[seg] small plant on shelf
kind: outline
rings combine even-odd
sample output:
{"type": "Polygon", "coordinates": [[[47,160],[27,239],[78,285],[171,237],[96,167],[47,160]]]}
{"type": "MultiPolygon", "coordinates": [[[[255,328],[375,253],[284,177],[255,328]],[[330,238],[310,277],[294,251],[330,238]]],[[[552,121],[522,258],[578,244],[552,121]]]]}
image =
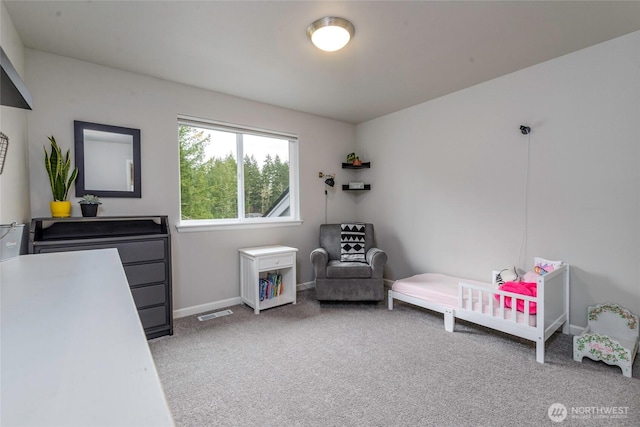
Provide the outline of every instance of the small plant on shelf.
{"type": "Polygon", "coordinates": [[[52,192],[53,200],[50,205],[52,217],[69,217],[71,212],[71,204],[67,199],[68,193],[70,187],[77,177],[78,171],[77,167],[71,168],[70,150],[67,150],[63,157],[62,151],[53,136],[49,136],[50,146],[50,153],[44,146],[44,162],[52,192]]]}
{"type": "Polygon", "coordinates": [[[362,163],[358,156],[357,155],[353,161],[353,166],[362,166],[362,163]]]}
{"type": "Polygon", "coordinates": [[[85,194],[78,203],[82,204],[95,205],[99,205],[102,203],[100,199],[96,196],[91,194],[85,194]]]}
{"type": "Polygon", "coordinates": [[[353,164],[355,159],[357,158],[356,154],[352,152],[347,155],[347,163],[349,164],[353,164]]]}
{"type": "Polygon", "coordinates": [[[83,217],[93,217],[97,216],[98,205],[102,204],[100,199],[96,196],[91,194],[86,194],[80,199],[79,203],[81,207],[83,217]]]}
{"type": "Polygon", "coordinates": [[[71,169],[70,149],[63,157],[60,147],[58,146],[54,137],[50,135],[49,139],[51,144],[51,154],[44,148],[45,156],[45,166],[49,179],[52,191],[53,201],[66,201],[70,186],[76,179],[78,172],[77,168],[71,169]],[[69,171],[72,174],[69,176],[69,171]]]}

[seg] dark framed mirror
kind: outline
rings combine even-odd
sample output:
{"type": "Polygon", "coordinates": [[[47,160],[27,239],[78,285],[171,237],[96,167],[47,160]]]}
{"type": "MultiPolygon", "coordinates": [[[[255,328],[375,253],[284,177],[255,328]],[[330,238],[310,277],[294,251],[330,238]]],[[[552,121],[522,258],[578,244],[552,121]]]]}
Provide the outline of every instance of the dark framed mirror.
{"type": "Polygon", "coordinates": [[[141,198],[141,167],[140,144],[140,130],[130,128],[78,121],[74,121],[75,159],[78,174],[75,185],[77,198],[87,194],[91,194],[101,197],[119,197],[141,198]]]}

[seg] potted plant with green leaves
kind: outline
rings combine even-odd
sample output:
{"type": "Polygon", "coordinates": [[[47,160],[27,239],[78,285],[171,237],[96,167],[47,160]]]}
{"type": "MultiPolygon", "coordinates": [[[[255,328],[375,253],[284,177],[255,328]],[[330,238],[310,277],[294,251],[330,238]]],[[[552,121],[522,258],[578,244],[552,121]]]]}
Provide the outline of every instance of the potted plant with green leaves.
{"type": "Polygon", "coordinates": [[[71,214],[71,202],[67,200],[69,189],[77,177],[78,169],[75,167],[71,170],[70,150],[68,149],[63,157],[61,150],[53,136],[48,137],[51,144],[50,147],[51,151],[50,154],[44,146],[45,158],[45,166],[49,179],[52,191],[53,199],[50,206],[52,217],[69,217],[71,214]]]}
{"type": "Polygon", "coordinates": [[[101,200],[97,196],[90,194],[85,194],[79,202],[81,209],[83,217],[96,217],[98,208],[100,204],[102,204],[101,200]]]}

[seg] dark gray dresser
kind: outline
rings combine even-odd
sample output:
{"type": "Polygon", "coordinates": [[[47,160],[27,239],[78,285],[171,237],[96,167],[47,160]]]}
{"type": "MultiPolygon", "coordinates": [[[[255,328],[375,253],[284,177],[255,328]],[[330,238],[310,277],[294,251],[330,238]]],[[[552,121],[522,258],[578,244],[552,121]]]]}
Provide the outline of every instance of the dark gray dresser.
{"type": "Polygon", "coordinates": [[[124,269],[147,339],[173,334],[170,230],[167,216],[127,216],[123,217],[107,217],[35,218],[31,220],[28,251],[32,254],[97,249],[114,248],[118,250],[124,269]]]}

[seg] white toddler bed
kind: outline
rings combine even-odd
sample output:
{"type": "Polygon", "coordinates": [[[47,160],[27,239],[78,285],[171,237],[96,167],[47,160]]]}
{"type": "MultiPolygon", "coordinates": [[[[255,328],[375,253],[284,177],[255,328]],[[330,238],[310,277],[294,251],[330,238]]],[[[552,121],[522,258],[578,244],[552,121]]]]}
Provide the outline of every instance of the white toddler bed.
{"type": "Polygon", "coordinates": [[[536,276],[537,296],[528,296],[499,290],[495,282],[496,271],[493,275],[494,285],[440,274],[426,273],[395,281],[388,295],[388,309],[393,310],[393,299],[402,301],[444,314],[445,331],[453,332],[456,318],[464,320],[536,342],[536,361],[544,364],[545,341],[562,326],[562,333],[569,334],[569,265],[563,264],[558,268],[544,275],[536,276]],[[505,298],[511,298],[514,309],[521,300],[522,312],[505,306],[505,298]],[[536,306],[536,314],[530,314],[530,305],[533,301],[536,306]]]}

